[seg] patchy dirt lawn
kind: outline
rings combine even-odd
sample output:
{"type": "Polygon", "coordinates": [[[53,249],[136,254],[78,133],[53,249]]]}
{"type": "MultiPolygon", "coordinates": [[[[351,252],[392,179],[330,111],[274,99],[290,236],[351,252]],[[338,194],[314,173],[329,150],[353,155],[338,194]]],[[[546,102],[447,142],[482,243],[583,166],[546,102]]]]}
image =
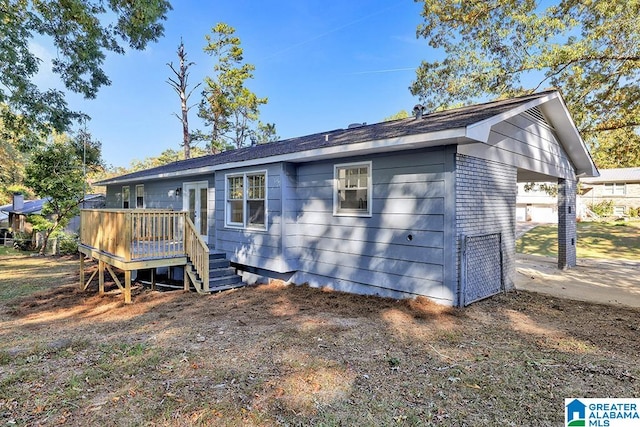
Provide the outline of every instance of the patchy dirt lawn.
{"type": "Polygon", "coordinates": [[[1,257],[0,268],[0,423],[23,425],[172,425],[428,425],[483,426],[562,425],[564,397],[640,397],[640,309],[578,302],[520,291],[507,293],[460,310],[441,307],[424,300],[403,301],[351,295],[304,287],[289,287],[275,284],[246,288],[208,296],[179,292],[159,292],[136,287],[132,305],[125,305],[116,289],[100,297],[94,284],[86,293],[76,290],[78,260],[56,259],[55,268],[40,258],[1,257]],[[30,286],[49,271],[52,277],[36,286],[36,293],[24,295],[14,289],[30,286]]]}

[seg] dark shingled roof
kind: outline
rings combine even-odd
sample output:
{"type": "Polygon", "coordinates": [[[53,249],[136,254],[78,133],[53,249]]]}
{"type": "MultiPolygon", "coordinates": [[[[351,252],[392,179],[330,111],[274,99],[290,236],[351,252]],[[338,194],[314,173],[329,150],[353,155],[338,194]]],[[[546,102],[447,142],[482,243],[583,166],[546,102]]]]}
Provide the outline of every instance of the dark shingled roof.
{"type": "Polygon", "coordinates": [[[260,159],[266,159],[270,157],[361,142],[380,140],[460,128],[479,122],[517,107],[530,101],[548,95],[555,89],[530,95],[468,106],[449,110],[424,114],[421,119],[409,118],[361,126],[349,129],[340,129],[253,146],[200,157],[183,160],[101,181],[95,184],[104,185],[114,182],[136,181],[145,177],[225,164],[260,159]]]}

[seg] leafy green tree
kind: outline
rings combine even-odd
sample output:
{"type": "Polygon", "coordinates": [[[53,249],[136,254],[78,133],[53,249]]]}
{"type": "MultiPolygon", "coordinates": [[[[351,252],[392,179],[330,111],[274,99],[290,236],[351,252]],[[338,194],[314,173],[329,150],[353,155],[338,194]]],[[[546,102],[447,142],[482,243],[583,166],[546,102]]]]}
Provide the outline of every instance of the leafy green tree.
{"type": "Polygon", "coordinates": [[[598,167],[607,169],[609,168],[640,167],[640,135],[633,129],[628,128],[599,132],[597,139],[592,143],[593,147],[593,158],[598,167]]]}
{"type": "MultiPolygon", "coordinates": [[[[417,36],[427,38],[429,45],[445,54],[444,59],[421,63],[410,89],[430,110],[459,101],[470,102],[482,96],[498,98],[530,93],[550,85],[560,89],[579,129],[596,152],[608,143],[598,141],[603,132],[626,129],[628,138],[617,141],[627,147],[621,152],[635,152],[639,137],[629,134],[640,124],[640,27],[636,19],[640,14],[640,2],[625,0],[580,1],[564,0],[548,6],[533,0],[518,1],[510,0],[471,1],[444,0],[436,2],[425,0],[422,15],[425,22],[418,27],[417,36]]],[[[619,158],[617,163],[624,164],[627,159],[619,158]]]]}
{"type": "Polygon", "coordinates": [[[410,117],[409,113],[405,110],[404,109],[397,112],[397,113],[390,116],[384,118],[383,121],[391,121],[400,119],[404,119],[410,117]]]}
{"type": "Polygon", "coordinates": [[[22,137],[22,149],[40,143],[52,128],[59,132],[68,130],[74,120],[82,119],[83,115],[70,110],[62,91],[55,89],[39,89],[33,80],[42,62],[28,46],[36,38],[51,39],[58,55],[53,61],[52,71],[58,75],[68,90],[84,95],[88,99],[95,98],[100,87],[111,84],[102,67],[107,52],[125,53],[125,46],[138,50],[144,49],[148,42],[157,40],[163,33],[162,20],[166,19],[165,13],[172,8],[167,0],[53,0],[49,1],[33,0],[2,0],[0,6],[0,101],[9,107],[0,111],[3,124],[6,130],[22,137]]]}
{"type": "Polygon", "coordinates": [[[279,140],[276,129],[275,124],[271,123],[263,123],[259,120],[257,126],[255,130],[250,131],[250,139],[252,145],[256,145],[263,144],[271,142],[275,142],[279,140]]]}
{"type": "MultiPolygon", "coordinates": [[[[44,254],[50,236],[67,225],[70,219],[78,213],[86,191],[85,172],[82,155],[79,151],[78,142],[64,135],[58,135],[53,137],[53,141],[33,150],[26,168],[26,177],[25,182],[39,197],[49,199],[44,205],[41,214],[31,216],[30,220],[36,229],[43,233],[43,244],[39,253],[44,254]]],[[[92,163],[89,167],[99,166],[99,156],[97,156],[98,164],[92,163]]],[[[91,160],[97,160],[92,155],[91,160]]],[[[93,146],[100,146],[94,143],[93,146]]]]}
{"type": "MultiPolygon", "coordinates": [[[[224,150],[229,143],[236,148],[244,147],[247,139],[252,135],[252,126],[259,118],[259,107],[267,103],[267,98],[259,98],[245,86],[247,80],[252,79],[255,68],[252,64],[244,63],[243,52],[240,40],[235,34],[235,29],[225,23],[218,23],[212,30],[212,35],[205,35],[207,43],[203,51],[217,58],[217,62],[214,66],[214,76],[205,78],[203,96],[198,115],[203,119],[206,125],[211,127],[211,131],[208,135],[210,151],[214,153],[224,150]]],[[[272,131],[275,135],[275,124],[272,131]]]]}
{"type": "MultiPolygon", "coordinates": [[[[185,155],[184,151],[178,151],[171,149],[167,149],[158,156],[156,157],[148,157],[142,160],[133,160],[130,164],[130,168],[124,171],[121,169],[118,170],[118,174],[123,174],[160,166],[185,159],[185,155]]],[[[198,147],[191,147],[191,158],[200,157],[209,154],[208,151],[198,147]]]]}
{"type": "MultiPolygon", "coordinates": [[[[21,149],[21,135],[9,131],[5,126],[5,124],[0,115],[0,159],[3,159],[0,163],[0,206],[10,202],[12,197],[13,192],[21,192],[21,187],[24,183],[24,164],[28,155],[21,149]]],[[[2,104],[0,110],[5,111],[8,107],[2,104]]]]}

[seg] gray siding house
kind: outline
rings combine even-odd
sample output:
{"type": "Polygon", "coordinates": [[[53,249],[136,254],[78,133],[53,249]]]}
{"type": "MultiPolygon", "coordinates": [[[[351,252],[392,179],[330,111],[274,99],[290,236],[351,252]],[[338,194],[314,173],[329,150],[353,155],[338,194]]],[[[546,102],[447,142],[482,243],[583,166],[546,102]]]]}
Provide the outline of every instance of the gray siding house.
{"type": "Polygon", "coordinates": [[[558,91],[547,91],[537,94],[422,115],[394,121],[349,127],[182,161],[109,179],[96,184],[106,186],[106,207],[117,209],[166,209],[186,211],[212,251],[224,254],[247,283],[273,278],[350,292],[403,298],[423,295],[445,305],[461,306],[512,287],[515,273],[515,235],[517,182],[556,180],[559,184],[559,268],[576,265],[575,193],[577,178],[598,176],[597,170],[558,91]]]}

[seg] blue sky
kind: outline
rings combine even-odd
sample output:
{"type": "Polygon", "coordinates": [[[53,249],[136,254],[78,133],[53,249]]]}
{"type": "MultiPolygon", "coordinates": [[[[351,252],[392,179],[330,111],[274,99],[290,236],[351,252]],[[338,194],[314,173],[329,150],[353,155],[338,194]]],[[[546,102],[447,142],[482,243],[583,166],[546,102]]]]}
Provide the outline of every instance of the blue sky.
{"type": "MultiPolygon", "coordinates": [[[[72,108],[88,113],[92,118],[87,128],[102,144],[103,159],[107,165],[128,166],[132,160],[156,156],[166,149],[180,150],[181,124],[172,114],[179,112],[179,98],[166,82],[171,72],[166,64],[171,61],[177,63],[176,49],[182,36],[190,60],[197,63],[191,67],[190,84],[194,85],[213,72],[214,59],[204,54],[205,36],[217,22],[224,22],[234,27],[243,47],[246,61],[255,65],[255,78],[246,85],[260,97],[268,97],[269,103],[261,108],[261,121],[276,124],[278,135],[281,139],[346,127],[353,122],[375,123],[403,109],[410,111],[417,101],[408,90],[420,61],[433,59],[434,52],[424,39],[416,39],[415,32],[420,20],[420,4],[407,0],[346,1],[342,0],[224,0],[212,1],[180,0],[174,2],[165,25],[165,36],[142,52],[130,51],[123,55],[108,55],[104,69],[112,81],[111,86],[102,88],[96,100],[85,100],[75,95],[68,97],[72,108]]],[[[193,108],[190,115],[190,130],[202,127],[193,108]]],[[[194,104],[199,100],[199,89],[190,98],[194,104]]]]}

